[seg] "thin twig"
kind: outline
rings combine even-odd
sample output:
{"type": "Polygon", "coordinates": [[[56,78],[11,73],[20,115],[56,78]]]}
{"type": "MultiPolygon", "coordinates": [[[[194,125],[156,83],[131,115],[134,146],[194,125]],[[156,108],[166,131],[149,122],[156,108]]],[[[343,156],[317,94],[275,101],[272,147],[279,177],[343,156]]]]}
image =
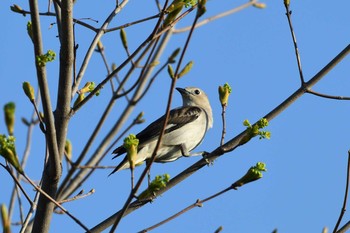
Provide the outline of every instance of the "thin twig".
{"type": "MultiPolygon", "coordinates": [[[[256,0],[252,0],[248,2],[239,6],[211,17],[209,17],[197,23],[195,27],[196,28],[200,27],[206,24],[216,20],[227,16],[238,12],[247,8],[253,5],[258,1],[256,0]]],[[[190,30],[192,26],[188,26],[183,28],[178,29],[174,29],[174,34],[178,33],[182,33],[190,30]]]]}
{"type": "Polygon", "coordinates": [[[192,209],[196,207],[202,207],[204,203],[221,195],[227,192],[228,191],[233,189],[233,187],[232,185],[213,195],[202,200],[198,199],[197,198],[196,202],[188,206],[175,214],[160,222],[154,225],[143,230],[139,231],[139,233],[143,233],[148,232],[170,221],[176,218],[192,209]]]}
{"type": "MultiPolygon", "coordinates": [[[[97,44],[97,52],[99,52],[103,61],[107,71],[107,74],[108,76],[111,72],[109,65],[107,61],[106,55],[105,54],[105,50],[103,45],[102,42],[97,44]]],[[[115,90],[112,80],[110,80],[110,81],[112,92],[116,91],[115,90]]]]}
{"type": "MultiPolygon", "coordinates": [[[[71,182],[71,178],[76,170],[80,167],[81,167],[81,163],[85,157],[88,151],[96,137],[112,108],[115,102],[115,99],[111,98],[110,102],[108,104],[106,109],[100,119],[96,127],[91,135],[89,139],[75,163],[73,163],[71,168],[66,176],[63,181],[57,193],[58,193],[58,197],[62,198],[66,198],[62,196],[62,192],[63,194],[65,188],[68,186],[70,187],[72,185],[68,185],[68,182],[71,182]]],[[[127,131],[128,130],[133,127],[136,123],[134,120],[119,137],[115,141],[112,145],[113,146],[117,141],[121,139],[121,138],[127,131]]],[[[97,166],[85,166],[91,168],[97,166]]]]}
{"type": "Polygon", "coordinates": [[[222,115],[221,113],[222,119],[222,123],[223,125],[222,130],[222,134],[220,144],[221,147],[224,143],[224,141],[226,133],[226,116],[225,118],[226,114],[225,116],[226,111],[226,107],[227,105],[225,104],[223,105],[222,106],[222,115]]]}
{"type": "MultiPolygon", "coordinates": [[[[109,233],[113,233],[116,228],[118,225],[122,217],[128,208],[132,200],[136,194],[144,179],[149,172],[152,164],[156,158],[157,152],[160,147],[162,139],[164,135],[165,130],[170,113],[170,109],[172,100],[173,93],[176,84],[177,78],[185,53],[186,52],[196,24],[198,20],[198,17],[195,17],[193,24],[185,43],[184,48],[180,56],[173,79],[172,79],[168,100],[164,122],[156,145],[153,153],[150,159],[141,175],[136,184],[134,189],[130,192],[130,194],[121,211],[121,213],[116,219],[109,233]]],[[[167,5],[168,1],[166,1],[163,8],[163,13],[167,5]]]]}
{"type": "MultiPolygon", "coordinates": [[[[27,134],[26,139],[26,143],[21,162],[21,166],[23,170],[24,169],[26,165],[26,163],[30,153],[32,138],[33,130],[35,126],[35,117],[37,114],[35,110],[33,110],[33,111],[30,122],[28,126],[27,134]]],[[[16,192],[16,186],[15,184],[11,194],[11,195],[9,207],[9,213],[8,215],[10,220],[12,217],[12,212],[13,214],[15,196],[16,192]]],[[[37,92],[36,101],[35,99],[36,105],[39,105],[40,101],[40,94],[41,93],[37,92]]],[[[17,174],[17,178],[20,182],[22,178],[20,174],[17,174]]]]}
{"type": "MultiPolygon", "coordinates": [[[[110,143],[118,132],[120,128],[125,121],[131,113],[135,105],[129,103],[124,111],[118,119],[118,121],[114,124],[98,146],[96,150],[91,157],[85,164],[89,166],[94,166],[98,165],[103,158],[107,155],[108,151],[112,149],[110,143]],[[106,148],[107,146],[110,146],[106,149],[106,148]]],[[[71,169],[66,177],[62,183],[59,190],[59,199],[64,199],[68,197],[78,188],[81,186],[84,181],[88,179],[90,175],[94,172],[94,169],[88,171],[83,169],[79,171],[74,178],[72,178],[74,171],[71,169]]],[[[83,157],[85,157],[89,149],[97,135],[98,130],[96,129],[101,127],[104,120],[105,115],[99,120],[99,124],[94,131],[93,135],[89,138],[88,142],[81,153],[76,163],[81,162],[83,157]]],[[[135,67],[131,67],[128,73],[119,86],[116,91],[117,93],[123,88],[124,84],[130,76],[135,67]]],[[[151,44],[149,44],[144,50],[141,54],[137,60],[137,64],[141,61],[149,49],[151,44]]],[[[133,99],[136,99],[140,91],[136,89],[133,99]]],[[[146,80],[140,82],[138,89],[142,90],[142,86],[146,80]]],[[[110,103],[115,103],[115,99],[112,97],[110,103]]],[[[107,105],[111,108],[113,106],[107,105]]],[[[114,142],[112,145],[116,144],[114,142]]]]}
{"type": "Polygon", "coordinates": [[[72,90],[72,99],[78,88],[80,83],[84,75],[90,60],[98,42],[100,40],[104,33],[104,29],[106,29],[116,15],[125,7],[129,0],[124,0],[121,4],[116,6],[110,14],[102,25],[98,32],[96,34],[92,42],[91,43],[89,48],[85,56],[77,76],[76,81],[73,85],[72,90]]]}
{"type": "Polygon", "coordinates": [[[350,177],[350,149],[348,152],[348,159],[347,170],[346,183],[344,197],[343,203],[339,217],[333,231],[333,233],[336,233],[337,230],[346,211],[346,208],[348,196],[349,187],[350,177]]]}
{"type": "MultiPolygon", "coordinates": [[[[73,19],[73,22],[89,29],[97,33],[98,29],[82,21],[83,19],[73,19]]],[[[54,13],[47,11],[49,12],[44,12],[38,14],[41,16],[57,16],[56,13],[54,13]]],[[[22,14],[27,15],[25,14],[30,14],[30,11],[22,10],[17,11],[19,12],[14,12],[17,13],[22,14]]],[[[84,19],[88,19],[93,21],[97,23],[98,23],[98,21],[88,18],[84,18],[84,19]]]]}
{"type": "Polygon", "coordinates": [[[59,201],[58,203],[62,204],[68,202],[70,202],[84,198],[93,194],[94,192],[95,194],[95,189],[91,189],[90,191],[84,194],[82,189],[81,192],[80,192],[75,196],[71,198],[64,200],[59,201]]]}
{"type": "Polygon", "coordinates": [[[155,73],[151,79],[150,80],[147,86],[141,95],[136,101],[135,99],[135,103],[138,103],[146,94],[149,90],[158,75],[166,68],[169,63],[168,62],[166,63],[156,72],[155,73]]]}
{"type": "Polygon", "coordinates": [[[30,204],[32,205],[32,202],[29,196],[24,189],[20,183],[17,178],[13,173],[14,172],[12,172],[10,167],[5,165],[1,163],[0,164],[1,166],[6,169],[6,170],[12,178],[16,184],[21,190],[24,195],[29,203],[30,204]]]}
{"type": "Polygon", "coordinates": [[[23,173],[24,178],[42,195],[49,200],[59,208],[72,219],[80,226],[85,230],[88,232],[90,232],[88,228],[78,219],[74,216],[60,204],[44,191],[32,181],[29,177],[24,174],[23,173]]]}
{"type": "Polygon", "coordinates": [[[141,23],[152,19],[156,19],[156,18],[160,17],[160,13],[157,14],[149,17],[147,17],[143,19],[137,20],[133,22],[127,23],[123,25],[116,27],[115,27],[108,29],[104,29],[105,34],[106,33],[122,29],[123,28],[129,27],[133,25],[141,23]]]}
{"type": "MultiPolygon", "coordinates": [[[[243,131],[235,137],[230,140],[223,145],[217,148],[210,153],[207,157],[200,160],[193,164],[173,178],[169,182],[166,187],[156,192],[155,193],[155,197],[161,195],[172,188],[176,186],[176,185],[207,165],[208,159],[213,160],[223,155],[236,149],[243,137],[245,137],[248,131],[243,131]]],[[[150,202],[148,201],[136,200],[138,201],[133,202],[127,210],[123,212],[119,211],[109,217],[91,229],[91,232],[97,233],[102,231],[115,222],[116,219],[128,214],[150,202]]],[[[350,43],[334,58],[321,70],[311,79],[306,83],[306,87],[310,88],[318,82],[343,59],[350,53],[350,43]]],[[[305,93],[305,88],[300,88],[297,90],[284,101],[264,116],[268,121],[272,120],[298,99],[305,93]]],[[[350,221],[349,224],[350,227],[350,221]]]]}
{"type": "Polygon", "coordinates": [[[32,101],[32,103],[34,107],[35,111],[39,121],[39,126],[42,132],[45,134],[46,131],[45,126],[44,120],[43,120],[39,111],[37,105],[35,101],[32,101]]]}
{"type": "Polygon", "coordinates": [[[292,24],[291,17],[291,13],[292,13],[290,9],[289,8],[289,4],[286,4],[285,2],[286,13],[292,38],[295,51],[299,73],[300,81],[301,81],[301,85],[304,85],[305,81],[303,75],[302,69],[300,56],[297,44],[296,38],[292,24]]]}
{"type": "MultiPolygon", "coordinates": [[[[162,134],[161,132],[159,139],[157,140],[159,140],[155,148],[155,150],[150,160],[150,163],[148,163],[144,171],[141,175],[135,186],[131,191],[122,209],[122,212],[125,212],[126,210],[129,206],[131,202],[138,190],[144,178],[145,178],[152,163],[155,158],[156,151],[158,150],[160,140],[161,140],[163,132],[162,134]]],[[[161,22],[163,15],[168,3],[168,0],[166,0],[163,7],[163,12],[162,10],[161,15],[156,25],[155,26],[153,31],[151,35],[151,39],[154,36],[161,26],[161,22]]],[[[119,218],[116,218],[111,228],[110,233],[113,233],[116,229],[123,215],[124,214],[121,214],[119,218]]],[[[149,56],[146,62],[146,68],[151,58],[151,56],[149,56]]],[[[145,69],[144,68],[141,72],[140,77],[142,77],[144,73],[145,69]]],[[[167,120],[167,116],[166,118],[163,127],[164,129],[167,120]]],[[[171,94],[170,96],[170,102],[171,100],[171,94]]]]}
{"type": "Polygon", "coordinates": [[[24,233],[25,232],[28,225],[35,210],[36,210],[38,201],[39,199],[40,193],[38,192],[36,192],[32,205],[30,206],[30,210],[29,210],[27,215],[23,223],[22,227],[20,231],[20,233],[24,233]]]}
{"type": "Polygon", "coordinates": [[[350,97],[344,96],[337,96],[329,95],[321,93],[316,92],[310,89],[309,88],[306,92],[317,96],[330,99],[341,100],[350,100],[350,97]]]}
{"type": "Polygon", "coordinates": [[[348,221],[342,228],[337,231],[337,233],[344,233],[348,232],[348,231],[350,228],[350,221],[348,221]]]}
{"type": "Polygon", "coordinates": [[[148,44],[153,42],[151,41],[156,41],[159,37],[169,31],[175,24],[192,11],[194,10],[197,5],[195,5],[182,14],[180,16],[167,26],[162,29],[155,34],[152,34],[142,43],[141,44],[123,63],[118,66],[119,67],[110,73],[112,74],[109,75],[95,87],[95,89],[91,92],[78,104],[74,107],[72,109],[71,113],[72,115],[90,100],[97,92],[101,90],[106,83],[127,64],[131,61],[131,59],[139,53],[141,49],[145,47],[148,44]]]}
{"type": "MultiPolygon", "coordinates": [[[[19,207],[20,217],[20,222],[22,223],[24,222],[23,207],[21,196],[20,191],[18,185],[15,186],[17,197],[19,207]]],[[[17,182],[20,183],[19,179],[17,182]]]]}
{"type": "Polygon", "coordinates": [[[117,167],[115,166],[109,166],[105,165],[107,166],[100,165],[92,166],[85,165],[81,165],[76,167],[78,169],[114,169],[117,167]]]}

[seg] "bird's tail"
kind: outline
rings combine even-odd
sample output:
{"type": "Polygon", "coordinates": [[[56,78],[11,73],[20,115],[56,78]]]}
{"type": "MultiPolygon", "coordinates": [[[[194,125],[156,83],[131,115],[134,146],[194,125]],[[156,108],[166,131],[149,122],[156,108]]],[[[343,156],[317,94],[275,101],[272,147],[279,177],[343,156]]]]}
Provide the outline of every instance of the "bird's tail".
{"type": "Polygon", "coordinates": [[[126,156],[125,157],[117,166],[109,175],[109,176],[118,171],[129,168],[130,166],[129,167],[129,162],[126,156]]]}

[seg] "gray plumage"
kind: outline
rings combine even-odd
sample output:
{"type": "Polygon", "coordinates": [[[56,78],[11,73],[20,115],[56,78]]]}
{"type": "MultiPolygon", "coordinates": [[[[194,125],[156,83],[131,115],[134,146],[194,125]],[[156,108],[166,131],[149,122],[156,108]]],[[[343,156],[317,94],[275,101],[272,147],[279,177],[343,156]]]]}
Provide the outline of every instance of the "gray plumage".
{"type": "MultiPolygon", "coordinates": [[[[170,162],[176,160],[182,156],[191,156],[190,152],[201,143],[207,130],[212,127],[213,123],[212,110],[207,96],[201,89],[194,87],[188,87],[186,88],[176,88],[181,94],[183,101],[183,106],[175,109],[171,110],[163,138],[162,143],[158,149],[155,161],[161,163],[170,162]]],[[[150,159],[157,143],[165,117],[164,115],[152,123],[135,136],[139,139],[138,152],[136,163],[137,164],[150,159]]],[[[126,155],[125,157],[113,171],[111,174],[117,171],[129,168],[129,163],[126,155]]],[[[120,146],[112,152],[117,155],[113,159],[127,152],[124,147],[120,146]]]]}

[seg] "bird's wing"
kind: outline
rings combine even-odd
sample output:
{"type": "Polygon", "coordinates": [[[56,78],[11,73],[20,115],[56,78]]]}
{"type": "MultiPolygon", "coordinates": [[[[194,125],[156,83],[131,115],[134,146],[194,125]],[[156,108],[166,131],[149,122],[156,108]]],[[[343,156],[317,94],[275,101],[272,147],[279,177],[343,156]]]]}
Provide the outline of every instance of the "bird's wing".
{"type": "MultiPolygon", "coordinates": [[[[186,106],[184,107],[177,108],[170,111],[169,117],[165,131],[166,134],[172,131],[182,127],[182,126],[191,122],[197,119],[204,109],[194,106],[186,106]]],[[[139,139],[139,144],[138,148],[139,150],[145,146],[149,142],[158,138],[164,122],[165,116],[163,116],[158,119],[152,123],[139,133],[135,136],[139,139]]],[[[126,152],[125,148],[122,145],[113,151],[113,154],[117,154],[113,158],[117,157],[122,154],[126,152]]]]}

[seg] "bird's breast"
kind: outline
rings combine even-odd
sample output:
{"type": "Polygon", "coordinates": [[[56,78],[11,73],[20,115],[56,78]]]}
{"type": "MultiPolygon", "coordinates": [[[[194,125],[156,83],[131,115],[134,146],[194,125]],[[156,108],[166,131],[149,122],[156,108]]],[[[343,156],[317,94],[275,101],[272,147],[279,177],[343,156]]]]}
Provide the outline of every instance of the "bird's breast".
{"type": "Polygon", "coordinates": [[[174,127],[176,129],[164,135],[163,142],[162,144],[167,145],[178,145],[185,144],[187,149],[190,151],[194,149],[202,141],[207,129],[207,119],[206,115],[202,112],[197,119],[189,123],[185,124],[178,128],[174,127]]]}

